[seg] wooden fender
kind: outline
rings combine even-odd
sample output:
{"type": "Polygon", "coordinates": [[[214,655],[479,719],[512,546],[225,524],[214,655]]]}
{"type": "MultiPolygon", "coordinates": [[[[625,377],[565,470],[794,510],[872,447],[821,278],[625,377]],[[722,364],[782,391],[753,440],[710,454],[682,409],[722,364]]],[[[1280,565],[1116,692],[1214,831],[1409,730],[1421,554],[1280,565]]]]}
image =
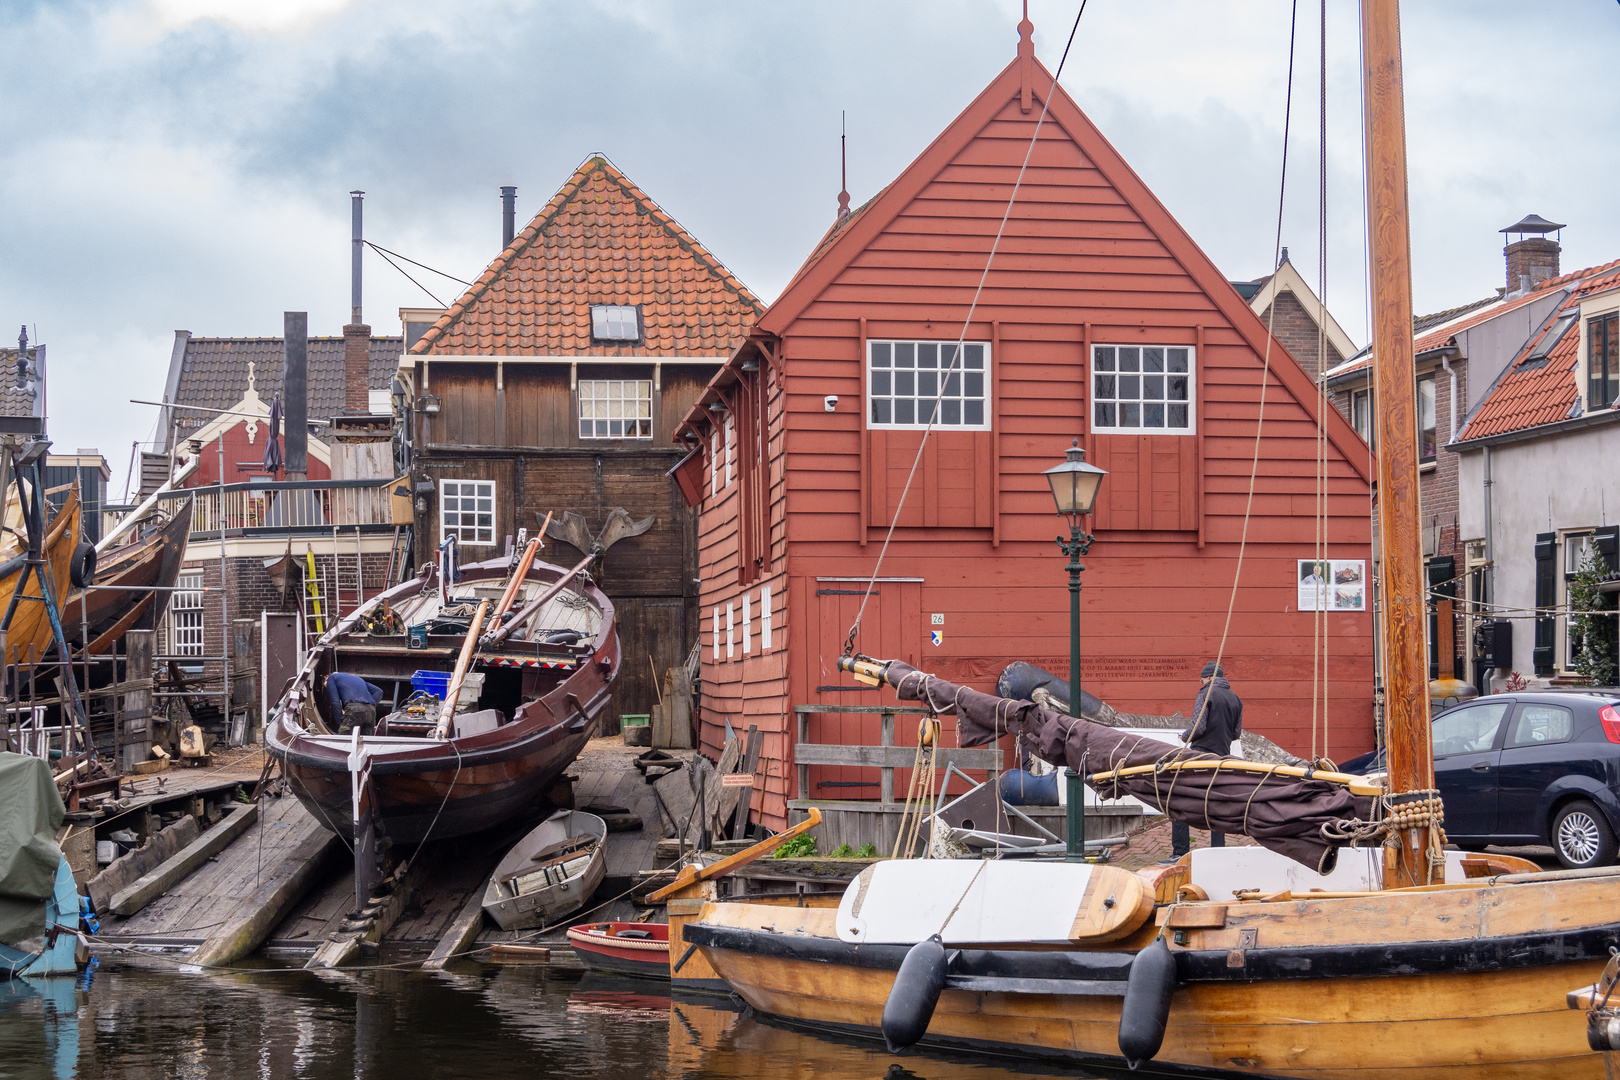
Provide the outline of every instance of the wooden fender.
{"type": "Polygon", "coordinates": [[[1155,896],[1135,874],[1112,867],[1081,863],[945,860],[886,860],[868,867],[848,886],[836,916],[837,939],[854,943],[911,944],[938,933],[949,947],[1028,943],[1103,943],[1123,938],[1144,924],[1152,914],[1155,896]]]}

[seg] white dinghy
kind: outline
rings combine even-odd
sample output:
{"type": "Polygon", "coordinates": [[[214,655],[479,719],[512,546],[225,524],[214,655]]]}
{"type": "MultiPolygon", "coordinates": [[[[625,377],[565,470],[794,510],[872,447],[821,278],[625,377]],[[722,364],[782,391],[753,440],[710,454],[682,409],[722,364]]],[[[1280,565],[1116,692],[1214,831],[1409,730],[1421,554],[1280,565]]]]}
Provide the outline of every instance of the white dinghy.
{"type": "Polygon", "coordinates": [[[526,929],[553,923],[584,906],[604,877],[606,824],[600,817],[579,811],[560,810],[525,836],[503,859],[490,878],[483,901],[483,910],[504,930],[526,929]]]}

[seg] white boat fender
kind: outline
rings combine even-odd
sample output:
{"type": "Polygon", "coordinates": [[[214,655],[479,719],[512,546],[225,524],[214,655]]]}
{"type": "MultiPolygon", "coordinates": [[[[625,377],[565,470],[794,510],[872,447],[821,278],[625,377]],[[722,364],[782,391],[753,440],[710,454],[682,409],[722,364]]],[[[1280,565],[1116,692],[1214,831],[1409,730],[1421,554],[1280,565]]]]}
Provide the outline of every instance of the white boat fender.
{"type": "Polygon", "coordinates": [[[1175,959],[1162,935],[1135,956],[1130,969],[1121,1009],[1118,1038],[1118,1045],[1130,1068],[1135,1070],[1142,1062],[1152,1060],[1160,1050],[1166,1030],[1173,992],[1177,981],[1175,959]]]}
{"type": "Polygon", "coordinates": [[[898,1053],[917,1043],[925,1034],[946,980],[949,961],[940,936],[936,934],[910,948],[899,968],[884,1007],[881,1019],[881,1030],[890,1053],[898,1053]]]}

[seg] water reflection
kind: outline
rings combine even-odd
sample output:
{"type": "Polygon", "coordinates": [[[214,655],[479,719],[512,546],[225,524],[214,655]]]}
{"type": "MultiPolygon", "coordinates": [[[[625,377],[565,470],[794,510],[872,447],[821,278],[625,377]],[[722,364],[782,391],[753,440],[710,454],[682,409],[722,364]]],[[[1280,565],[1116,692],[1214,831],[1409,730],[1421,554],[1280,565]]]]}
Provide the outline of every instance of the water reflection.
{"type": "Polygon", "coordinates": [[[66,979],[47,989],[0,983],[0,1076],[66,1080],[166,1080],[170,1077],[401,1080],[417,1077],[499,1078],[528,1077],[562,1080],[759,1077],[817,1080],[905,1080],[1012,1080],[1033,1070],[984,1059],[923,1053],[894,1058],[876,1044],[822,1037],[775,1026],[714,1001],[673,1001],[654,983],[589,977],[578,982],[548,976],[544,968],[508,965],[437,974],[366,968],[319,973],[275,967],[235,974],[184,974],[157,960],[108,963],[86,989],[66,979]]]}

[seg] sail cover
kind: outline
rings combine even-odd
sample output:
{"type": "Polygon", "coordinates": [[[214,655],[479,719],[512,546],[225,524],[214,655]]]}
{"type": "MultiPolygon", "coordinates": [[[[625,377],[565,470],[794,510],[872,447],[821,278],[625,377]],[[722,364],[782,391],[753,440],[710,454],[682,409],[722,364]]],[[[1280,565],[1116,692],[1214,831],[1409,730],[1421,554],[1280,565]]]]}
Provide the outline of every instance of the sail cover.
{"type": "Polygon", "coordinates": [[[942,714],[955,712],[961,746],[980,746],[1008,733],[1021,736],[1029,749],[1054,765],[1066,765],[1088,775],[1141,766],[1160,766],[1151,773],[1104,780],[1098,793],[1105,798],[1132,795],[1176,820],[1199,828],[1248,835],[1262,845],[1324,874],[1334,869],[1339,844],[1323,836],[1322,827],[1345,819],[1370,819],[1374,800],[1326,780],[1232,770],[1180,770],[1172,767],[1178,762],[1223,760],[1217,755],[1170,747],[1158,741],[1040,708],[1031,702],[997,697],[929,676],[899,661],[889,662],[884,677],[902,700],[922,701],[942,714]]]}
{"type": "Polygon", "coordinates": [[[61,854],[54,838],[66,812],[46,760],[8,752],[0,752],[0,943],[25,951],[36,951],[45,928],[46,902],[52,895],[61,854]]]}

